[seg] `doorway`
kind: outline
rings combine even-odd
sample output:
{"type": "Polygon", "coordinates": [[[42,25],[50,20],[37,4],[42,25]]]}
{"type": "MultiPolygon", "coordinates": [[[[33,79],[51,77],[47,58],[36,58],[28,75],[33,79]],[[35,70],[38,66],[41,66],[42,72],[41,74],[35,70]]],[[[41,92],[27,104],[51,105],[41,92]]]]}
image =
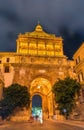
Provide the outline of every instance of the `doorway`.
{"type": "Polygon", "coordinates": [[[32,99],[32,115],[35,117],[42,117],[42,97],[39,95],[37,94],[33,96],[32,99]]]}

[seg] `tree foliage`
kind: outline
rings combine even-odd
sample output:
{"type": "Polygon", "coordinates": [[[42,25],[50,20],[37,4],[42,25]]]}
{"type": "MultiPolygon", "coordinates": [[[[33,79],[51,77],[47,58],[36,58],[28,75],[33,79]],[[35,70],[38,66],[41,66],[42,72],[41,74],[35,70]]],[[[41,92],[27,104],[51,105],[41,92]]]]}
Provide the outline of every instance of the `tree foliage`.
{"type": "Polygon", "coordinates": [[[66,114],[68,117],[72,111],[75,104],[78,96],[79,96],[80,92],[81,86],[76,80],[69,77],[67,77],[63,80],[59,79],[59,81],[57,81],[54,85],[52,90],[55,96],[55,100],[58,105],[58,109],[60,110],[60,114],[64,114],[62,115],[66,114]]]}
{"type": "Polygon", "coordinates": [[[6,118],[8,116],[13,112],[16,107],[22,108],[25,107],[29,107],[30,101],[30,94],[27,87],[26,86],[22,86],[18,84],[12,84],[12,85],[4,89],[4,95],[3,99],[0,104],[0,105],[2,109],[0,111],[0,116],[1,114],[2,118],[6,118]]]}

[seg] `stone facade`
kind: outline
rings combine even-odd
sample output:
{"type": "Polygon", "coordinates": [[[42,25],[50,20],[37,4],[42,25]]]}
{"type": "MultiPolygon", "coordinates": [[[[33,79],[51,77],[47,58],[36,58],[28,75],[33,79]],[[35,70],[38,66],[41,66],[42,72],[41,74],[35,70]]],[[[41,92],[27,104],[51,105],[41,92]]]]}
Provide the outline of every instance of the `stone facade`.
{"type": "Polygon", "coordinates": [[[73,57],[74,59],[75,66],[74,69],[77,75],[77,76],[78,83],[79,81],[82,87],[81,92],[79,99],[79,104],[78,102],[77,106],[79,109],[80,115],[80,119],[83,119],[84,121],[84,43],[81,44],[81,45],[75,53],[73,57]]]}
{"type": "MultiPolygon", "coordinates": [[[[41,25],[38,24],[33,32],[28,32],[24,34],[21,34],[19,35],[17,41],[16,39],[17,44],[17,48],[16,52],[6,52],[0,53],[0,66],[1,74],[0,76],[3,77],[2,80],[4,84],[4,87],[8,87],[10,85],[14,83],[16,83],[27,86],[29,88],[31,97],[31,101],[30,110],[28,110],[28,113],[31,114],[32,102],[32,97],[37,94],[39,94],[42,98],[42,109],[44,118],[52,117],[55,113],[55,104],[53,99],[52,88],[52,87],[56,81],[60,78],[63,79],[68,76],[72,77],[73,78],[77,78],[75,73],[74,72],[74,61],[72,60],[68,60],[66,56],[64,55],[63,50],[63,40],[61,37],[57,37],[53,34],[48,34],[44,32],[41,26],[41,25]]],[[[26,115],[25,119],[27,119],[28,115],[26,115]]]]}

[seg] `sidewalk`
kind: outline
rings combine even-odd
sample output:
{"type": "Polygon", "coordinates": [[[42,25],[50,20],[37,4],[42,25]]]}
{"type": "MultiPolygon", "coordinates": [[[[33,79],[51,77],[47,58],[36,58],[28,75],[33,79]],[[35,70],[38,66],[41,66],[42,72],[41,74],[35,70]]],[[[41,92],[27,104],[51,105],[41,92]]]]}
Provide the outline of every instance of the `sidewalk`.
{"type": "Polygon", "coordinates": [[[80,121],[68,120],[62,120],[64,121],[60,120],[56,120],[52,119],[52,121],[53,121],[66,124],[74,126],[78,126],[84,128],[84,121],[80,121]]]}

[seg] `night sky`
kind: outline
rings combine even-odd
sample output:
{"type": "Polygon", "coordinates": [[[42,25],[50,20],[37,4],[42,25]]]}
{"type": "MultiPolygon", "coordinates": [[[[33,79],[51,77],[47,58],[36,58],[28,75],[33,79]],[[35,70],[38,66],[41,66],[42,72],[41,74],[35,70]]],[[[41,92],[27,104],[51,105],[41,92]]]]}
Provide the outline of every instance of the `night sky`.
{"type": "Polygon", "coordinates": [[[54,34],[57,36],[62,36],[63,40],[64,50],[64,54],[67,55],[70,60],[77,49],[81,44],[84,40],[84,0],[0,0],[0,51],[5,51],[7,52],[12,51],[16,51],[16,39],[19,33],[22,33],[34,31],[35,27],[39,20],[45,32],[54,34]]]}

